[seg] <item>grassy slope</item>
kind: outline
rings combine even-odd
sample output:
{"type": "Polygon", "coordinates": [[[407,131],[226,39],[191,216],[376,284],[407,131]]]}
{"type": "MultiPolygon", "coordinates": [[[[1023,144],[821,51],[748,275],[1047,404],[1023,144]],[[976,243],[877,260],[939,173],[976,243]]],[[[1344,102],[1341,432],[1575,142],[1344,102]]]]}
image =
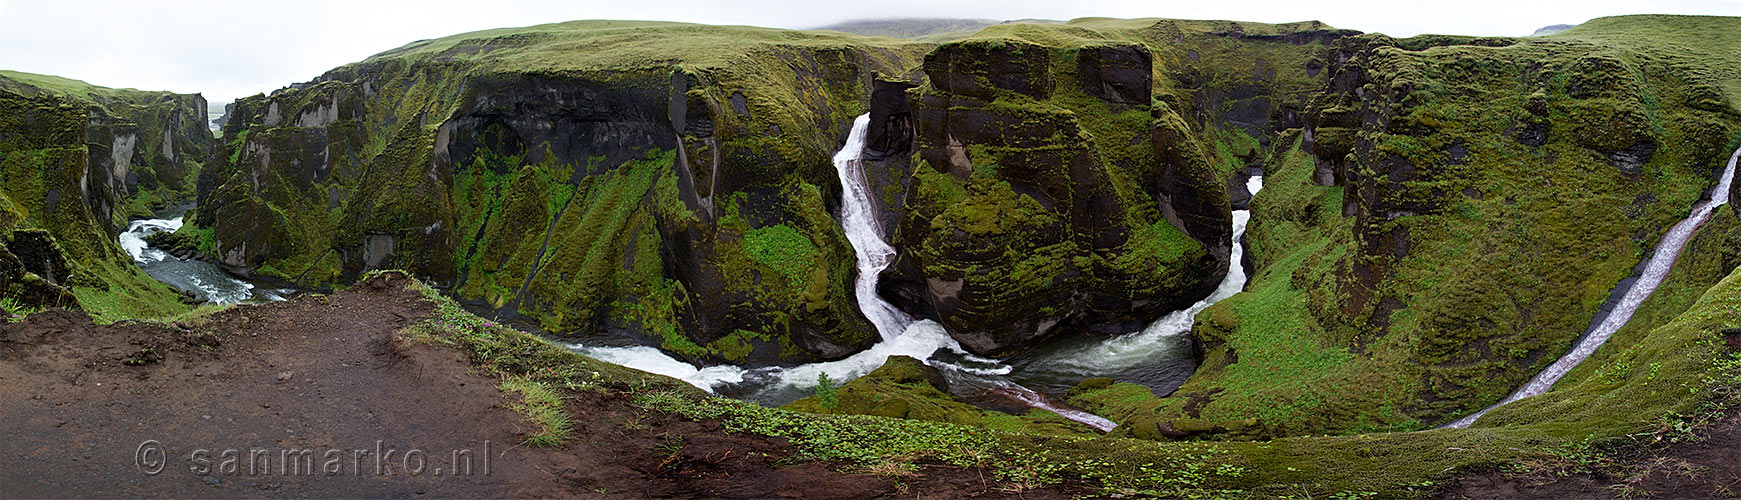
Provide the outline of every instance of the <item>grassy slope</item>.
{"type": "Polygon", "coordinates": [[[162,92],[144,91],[133,89],[118,89],[96,86],[82,81],[57,76],[34,74],[0,69],[0,84],[15,91],[26,90],[71,96],[89,102],[100,100],[126,99],[133,100],[145,97],[161,96],[162,92]]]}
{"type": "Polygon", "coordinates": [[[946,387],[934,385],[934,378],[939,380],[942,376],[912,357],[896,356],[870,373],[839,386],[828,399],[819,385],[815,395],[802,398],[780,408],[814,414],[866,415],[957,424],[965,426],[1038,435],[1079,436],[1094,436],[1097,432],[1083,424],[1066,419],[1050,411],[1035,409],[1019,415],[978,408],[951,398],[946,387]]]}
{"type": "Polygon", "coordinates": [[[969,36],[988,26],[997,24],[1001,21],[986,19],[914,18],[903,19],[874,19],[849,21],[816,28],[815,31],[835,31],[866,36],[880,36],[913,39],[930,42],[945,42],[969,36]]]}
{"type": "MultiPolygon", "coordinates": [[[[1152,400],[1130,390],[1106,392],[1088,398],[1146,423],[1202,428],[1220,425],[1233,436],[1360,432],[1424,428],[1479,408],[1502,396],[1567,349],[1614,286],[1654,246],[1656,235],[1684,216],[1710,179],[1740,123],[1730,106],[1715,106],[1703,97],[1711,82],[1683,79],[1677,69],[1728,63],[1704,54],[1550,37],[1503,47],[1448,46],[1413,50],[1383,49],[1383,65],[1367,69],[1392,75],[1386,84],[1414,88],[1395,128],[1413,128],[1413,134],[1370,134],[1376,149],[1436,172],[1431,182],[1412,181],[1400,197],[1459,192],[1439,212],[1401,217],[1381,227],[1406,229],[1411,244],[1376,291],[1403,304],[1381,331],[1338,310],[1351,299],[1336,292],[1353,254],[1355,219],[1341,216],[1344,190],[1312,183],[1312,158],[1284,146],[1253,206],[1256,218],[1248,237],[1258,272],[1246,291],[1199,316],[1198,336],[1220,344],[1174,399],[1152,400]],[[1651,136],[1660,146],[1639,178],[1621,173],[1591,149],[1619,150],[1631,136],[1651,136]],[[1510,137],[1531,98],[1545,98],[1551,128],[1547,145],[1538,150],[1523,147],[1510,137]],[[1525,76],[1532,61],[1559,73],[1540,87],[1525,76]],[[1469,148],[1465,164],[1447,166],[1447,150],[1454,144],[1469,148]],[[1620,74],[1593,69],[1588,61],[1620,61],[1620,74]]],[[[1666,405],[1652,402],[1636,413],[1604,410],[1583,430],[1608,434],[1634,430],[1666,405]]],[[[1629,332],[1647,331],[1665,316],[1673,316],[1727,269],[1717,269],[1682,290],[1664,286],[1678,300],[1643,318],[1629,332]]],[[[1678,17],[1597,23],[1583,33],[1600,29],[1663,32],[1678,17]]],[[[1615,350],[1660,350],[1618,339],[1598,357],[1605,360],[1615,350]]],[[[1572,374],[1561,388],[1590,376],[1588,369],[1572,374]]],[[[1690,384],[1694,372],[1660,376],[1690,384]]],[[[1703,36],[1682,26],[1681,39],[1703,36]]]]}
{"type": "Polygon", "coordinates": [[[1722,88],[1730,109],[1741,110],[1741,53],[1734,49],[1741,46],[1741,31],[1736,30],[1738,22],[1733,17],[1701,16],[1642,15],[1597,18],[1552,36],[1557,39],[1582,41],[1590,43],[1630,47],[1638,50],[1667,56],[1667,62],[1674,64],[1674,71],[1686,78],[1704,82],[1722,88]]]}

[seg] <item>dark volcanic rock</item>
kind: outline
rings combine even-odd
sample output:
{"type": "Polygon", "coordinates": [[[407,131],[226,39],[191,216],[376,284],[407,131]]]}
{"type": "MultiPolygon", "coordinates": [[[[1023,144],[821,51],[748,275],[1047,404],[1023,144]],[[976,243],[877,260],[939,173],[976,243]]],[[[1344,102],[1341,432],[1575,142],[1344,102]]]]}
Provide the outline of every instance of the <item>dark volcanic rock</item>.
{"type": "Polygon", "coordinates": [[[906,213],[894,238],[901,258],[884,274],[881,293],[903,308],[940,321],[967,348],[980,354],[1005,355],[1062,331],[1121,333],[1133,330],[1161,312],[1187,304],[1207,293],[1225,270],[1228,248],[1228,207],[1223,183],[1210,173],[1185,126],[1169,111],[1150,107],[1152,57],[1140,44],[1059,48],[1008,41],[971,41],[941,46],[925,59],[930,85],[919,90],[912,105],[919,159],[906,200],[906,213]],[[1138,172],[1132,193],[1121,195],[1108,169],[1138,172]],[[1064,92],[1083,92],[1103,101],[1092,105],[1048,99],[1064,92]],[[1040,101],[1018,106],[990,102],[1009,92],[1040,101]],[[1046,64],[1059,57],[1074,57],[1078,64],[1055,74],[1046,64]],[[1138,206],[1154,207],[1147,220],[1116,217],[1138,206]],[[1097,136],[1112,127],[1133,127],[1135,135],[1097,136]],[[1142,254],[1156,245],[1182,249],[1176,254],[1142,254]],[[1132,107],[1149,110],[1148,116],[1115,113],[1132,107]]]}
{"type": "Polygon", "coordinates": [[[916,85],[902,81],[892,81],[879,78],[874,81],[870,104],[870,121],[864,158],[872,161],[907,155],[912,151],[913,135],[912,115],[907,92],[916,85]]]}
{"type": "Polygon", "coordinates": [[[93,295],[122,290],[128,294],[103,303],[109,314],[168,297],[167,287],[136,271],[114,237],[130,217],[150,216],[152,211],[186,200],[194,193],[189,180],[213,147],[211,132],[204,126],[205,102],[199,95],[100,88],[75,81],[34,75],[8,73],[0,81],[0,164],[0,260],[0,297],[26,309],[82,306],[69,290],[77,286],[93,295]]]}

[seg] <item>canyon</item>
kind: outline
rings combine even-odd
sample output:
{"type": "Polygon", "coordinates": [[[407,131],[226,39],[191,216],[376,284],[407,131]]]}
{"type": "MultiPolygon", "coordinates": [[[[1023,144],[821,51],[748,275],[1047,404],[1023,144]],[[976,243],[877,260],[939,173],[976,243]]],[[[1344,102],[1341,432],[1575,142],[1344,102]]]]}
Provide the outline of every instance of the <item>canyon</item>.
{"type": "MultiPolygon", "coordinates": [[[[0,345],[17,344],[49,308],[81,311],[99,323],[194,330],[215,314],[242,331],[249,312],[315,308],[325,296],[395,301],[404,321],[367,334],[451,350],[505,385],[494,397],[527,408],[530,383],[567,396],[556,412],[585,412],[584,404],[702,423],[694,436],[747,433],[844,470],[970,467],[1049,494],[1241,497],[1336,494],[1407,498],[1436,494],[1460,478],[1592,441],[1615,442],[1691,419],[1726,419],[1741,371],[1740,213],[1729,204],[1741,114],[1741,19],[1700,16],[1619,16],[1532,38],[1425,35],[1408,38],[1302,23],[1086,18],[1065,22],[945,23],[913,33],[879,23],[842,26],[894,36],[638,21],[577,21],[421,40],[227,106],[214,133],[201,95],[109,89],[57,77],[0,71],[0,293],[0,345]],[[961,456],[962,442],[985,447],[987,456],[961,456]]],[[[175,362],[121,349],[143,366],[175,362]]]]}

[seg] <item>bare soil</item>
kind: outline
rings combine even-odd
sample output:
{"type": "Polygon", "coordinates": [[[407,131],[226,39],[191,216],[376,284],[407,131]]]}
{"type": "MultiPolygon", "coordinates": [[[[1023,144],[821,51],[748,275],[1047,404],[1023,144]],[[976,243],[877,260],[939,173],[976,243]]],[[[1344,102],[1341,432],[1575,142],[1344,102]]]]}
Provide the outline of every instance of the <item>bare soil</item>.
{"type": "Polygon", "coordinates": [[[1491,471],[1465,476],[1436,498],[1445,500],[1480,499],[1601,499],[1642,498],[1661,500],[1684,499],[1741,499],[1741,414],[1732,414],[1725,419],[1700,432],[1695,440],[1647,445],[1615,466],[1602,468],[1610,472],[1593,474],[1587,473],[1562,476],[1538,473],[1526,474],[1491,471]]]}
{"type": "Polygon", "coordinates": [[[0,498],[176,497],[465,498],[538,497],[595,498],[1068,498],[1081,489],[1016,491],[989,479],[990,472],[931,464],[904,478],[848,473],[835,463],[794,463],[784,439],[723,432],[716,422],[699,422],[639,410],[624,396],[589,392],[574,394],[569,405],[576,437],[559,450],[521,446],[528,424],[507,408],[495,380],[472,369],[458,350],[394,340],[394,332],[431,315],[431,307],[397,277],[385,276],[331,296],[303,296],[287,302],[229,309],[196,324],[165,326],[136,323],[96,325],[82,313],[54,311],[33,315],[19,324],[0,324],[0,498]]]}

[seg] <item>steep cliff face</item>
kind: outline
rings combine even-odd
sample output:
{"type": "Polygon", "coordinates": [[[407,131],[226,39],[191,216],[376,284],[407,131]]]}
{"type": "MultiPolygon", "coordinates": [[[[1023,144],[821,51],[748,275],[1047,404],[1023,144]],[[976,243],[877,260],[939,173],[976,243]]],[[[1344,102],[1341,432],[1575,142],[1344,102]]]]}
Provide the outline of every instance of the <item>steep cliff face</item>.
{"type": "Polygon", "coordinates": [[[193,177],[211,150],[211,132],[203,127],[204,101],[200,96],[103,88],[57,77],[0,71],[0,301],[9,308],[82,307],[104,318],[157,316],[181,310],[173,292],[136,269],[113,237],[132,215],[149,215],[151,209],[191,199],[193,177]]]}
{"type": "Polygon", "coordinates": [[[330,72],[311,83],[240,101],[225,129],[228,151],[200,180],[200,214],[190,232],[211,234],[209,251],[232,269],[313,286],[341,283],[368,269],[401,266],[451,288],[458,297],[535,320],[554,333],[625,330],[659,339],[664,349],[697,360],[769,363],[844,356],[873,342],[876,333],[851,305],[852,253],[832,216],[840,188],[829,159],[872,93],[874,74],[903,75],[924,47],[841,35],[658,23],[578,22],[470,34],[413,44],[330,72]]]}
{"type": "MultiPolygon", "coordinates": [[[[1306,113],[1302,131],[1282,134],[1247,236],[1256,273],[1246,292],[1204,311],[1193,333],[1202,347],[1202,367],[1176,394],[1131,412],[1129,432],[1157,437],[1208,434],[1268,436],[1418,428],[1441,423],[1496,401],[1563,353],[1661,235],[1713,184],[1741,124],[1719,80],[1698,69],[1708,62],[1695,55],[1569,35],[1542,39],[1489,39],[1429,36],[1403,40],[1377,35],[1341,39],[1326,64],[1330,84],[1306,113]]],[[[1648,22],[1605,23],[1609,29],[1637,29],[1648,22]]]]}
{"type": "Polygon", "coordinates": [[[1006,355],[1048,336],[1065,332],[1124,333],[1206,296],[1226,272],[1230,247],[1229,185],[1243,186],[1244,168],[1262,168],[1260,148],[1277,129],[1294,122],[1316,75],[1307,76],[1307,61],[1322,56],[1325,42],[1347,34],[1312,22],[1293,26],[1160,20],[1110,21],[1089,19],[1062,26],[1016,25],[990,28],[968,40],[943,45],[928,55],[923,68],[929,82],[911,93],[917,167],[908,182],[903,215],[895,240],[903,255],[883,280],[884,293],[908,310],[939,319],[967,348],[983,354],[1006,355]],[[1230,153],[1231,144],[1247,145],[1239,154],[1230,153]]]}

